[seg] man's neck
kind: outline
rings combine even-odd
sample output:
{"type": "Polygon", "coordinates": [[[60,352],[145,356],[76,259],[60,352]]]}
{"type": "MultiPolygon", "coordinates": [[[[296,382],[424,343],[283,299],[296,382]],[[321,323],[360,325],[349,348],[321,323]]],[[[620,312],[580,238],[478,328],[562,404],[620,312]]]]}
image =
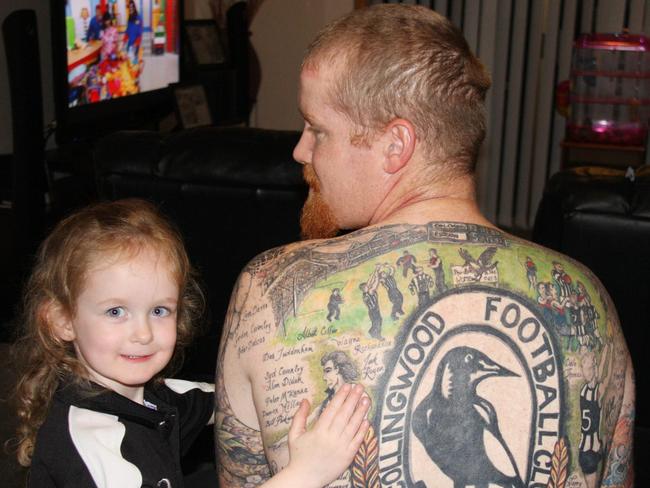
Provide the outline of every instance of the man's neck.
{"type": "Polygon", "coordinates": [[[474,181],[470,175],[450,181],[413,185],[406,182],[398,182],[392,189],[378,208],[370,222],[372,226],[402,223],[421,224],[433,221],[449,221],[471,223],[487,226],[494,227],[481,213],[476,202],[474,181]]]}

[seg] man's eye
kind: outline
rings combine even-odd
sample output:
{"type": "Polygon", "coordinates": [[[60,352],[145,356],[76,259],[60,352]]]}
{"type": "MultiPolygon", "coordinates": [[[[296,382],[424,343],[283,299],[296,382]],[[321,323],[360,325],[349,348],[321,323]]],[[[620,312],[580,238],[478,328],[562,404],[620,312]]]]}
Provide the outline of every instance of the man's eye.
{"type": "Polygon", "coordinates": [[[323,133],[322,131],[312,126],[309,126],[307,130],[311,133],[317,138],[322,137],[323,133]]]}
{"type": "Polygon", "coordinates": [[[156,307],[152,310],[152,314],[157,317],[165,317],[171,314],[171,311],[166,307],[156,307]]]}
{"type": "Polygon", "coordinates": [[[119,318],[124,316],[126,312],[125,311],[123,307],[113,307],[104,312],[110,317],[115,318],[119,318]]]}

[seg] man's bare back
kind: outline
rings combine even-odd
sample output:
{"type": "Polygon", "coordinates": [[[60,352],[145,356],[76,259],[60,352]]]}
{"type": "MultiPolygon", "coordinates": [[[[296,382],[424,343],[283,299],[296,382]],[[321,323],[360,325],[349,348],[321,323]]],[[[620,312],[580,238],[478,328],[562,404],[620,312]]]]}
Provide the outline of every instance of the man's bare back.
{"type": "Polygon", "coordinates": [[[346,236],[273,250],[257,258],[242,272],[229,312],[218,377],[219,424],[217,435],[220,469],[225,486],[241,486],[265,478],[288,463],[286,437],[292,414],[304,397],[312,402],[314,417],[340,384],[352,381],[362,383],[373,399],[372,428],[353,464],[333,486],[464,486],[593,487],[602,479],[607,486],[625,486],[633,424],[632,371],[616,315],[609,297],[588,270],[566,257],[489,228],[470,224],[434,222],[424,225],[391,225],[359,231],[346,236]],[[393,266],[406,249],[416,258],[420,273],[393,273],[404,315],[390,317],[397,294],[381,285],[381,272],[393,266]],[[343,298],[338,319],[328,321],[328,300],[335,287],[343,298]],[[372,284],[370,293],[360,284],[372,284]]]}

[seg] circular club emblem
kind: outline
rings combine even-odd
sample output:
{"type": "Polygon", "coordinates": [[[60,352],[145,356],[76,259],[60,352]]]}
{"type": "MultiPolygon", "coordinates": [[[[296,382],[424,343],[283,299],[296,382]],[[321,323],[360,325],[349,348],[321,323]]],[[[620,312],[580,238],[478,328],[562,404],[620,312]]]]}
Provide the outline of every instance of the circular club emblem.
{"type": "Polygon", "coordinates": [[[550,476],[553,448],[562,436],[562,374],[558,348],[551,332],[535,305],[510,292],[493,288],[475,286],[450,292],[441,296],[411,322],[396,345],[391,367],[386,374],[377,427],[379,446],[379,472],[382,487],[426,486],[425,480],[448,480],[435,486],[512,486],[545,487],[550,476]]]}

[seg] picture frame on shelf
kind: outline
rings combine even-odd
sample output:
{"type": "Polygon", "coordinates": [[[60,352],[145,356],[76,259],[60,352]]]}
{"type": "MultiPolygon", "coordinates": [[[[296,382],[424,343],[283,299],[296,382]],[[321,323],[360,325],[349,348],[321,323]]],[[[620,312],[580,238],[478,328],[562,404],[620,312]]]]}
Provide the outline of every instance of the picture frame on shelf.
{"type": "Polygon", "coordinates": [[[195,65],[202,68],[207,68],[222,65],[226,62],[226,55],[219,27],[215,21],[210,19],[200,19],[198,20],[185,20],[184,25],[186,40],[189,47],[189,53],[195,65]]]}
{"type": "Polygon", "coordinates": [[[213,125],[213,121],[206,95],[204,87],[199,84],[177,84],[172,87],[174,97],[176,113],[181,126],[184,129],[213,125]]]}

